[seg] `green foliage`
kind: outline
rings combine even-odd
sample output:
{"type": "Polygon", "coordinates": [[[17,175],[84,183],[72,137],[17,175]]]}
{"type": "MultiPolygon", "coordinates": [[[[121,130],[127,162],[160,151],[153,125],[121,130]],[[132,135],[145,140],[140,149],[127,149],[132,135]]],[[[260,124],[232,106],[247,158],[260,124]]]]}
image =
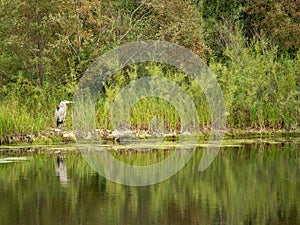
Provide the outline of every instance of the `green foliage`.
{"type": "Polygon", "coordinates": [[[272,0],[267,1],[261,0],[249,0],[245,5],[244,9],[246,16],[247,20],[245,23],[252,35],[258,37],[262,34],[266,34],[269,39],[274,43],[278,45],[281,51],[288,52],[292,54],[296,54],[299,48],[300,44],[300,29],[299,25],[300,19],[300,15],[299,10],[300,6],[300,2],[296,0],[280,0],[282,1],[272,0]]]}
{"type": "Polygon", "coordinates": [[[0,143],[4,143],[9,136],[17,136],[25,134],[34,134],[46,128],[46,124],[44,122],[44,118],[42,114],[39,114],[35,116],[32,115],[17,102],[13,100],[11,101],[3,102],[0,108],[0,143]]]}
{"type": "MultiPolygon", "coordinates": [[[[56,107],[62,99],[70,99],[70,92],[73,93],[73,88],[69,86],[71,83],[65,87],[61,87],[61,89],[54,89],[50,84],[46,83],[44,84],[43,88],[35,85],[21,74],[13,78],[14,82],[9,83],[1,88],[0,97],[1,104],[0,117],[0,136],[1,142],[9,136],[18,136],[26,134],[36,134],[47,129],[47,127],[55,127],[55,121],[54,116],[56,107]]],[[[67,127],[70,127],[70,117],[67,120],[67,127]]]]}
{"type": "MultiPolygon", "coordinates": [[[[122,89],[130,82],[138,78],[143,74],[143,76],[158,76],[177,83],[190,97],[195,104],[198,114],[201,128],[208,126],[210,122],[209,108],[205,96],[200,88],[195,81],[190,78],[184,73],[168,66],[154,63],[146,63],[128,67],[128,68],[115,74],[113,78],[114,82],[108,82],[109,85],[105,85],[105,94],[102,93],[97,104],[97,120],[99,128],[109,129],[113,129],[110,116],[112,103],[119,94],[122,89]]],[[[181,130],[181,123],[179,115],[174,106],[165,100],[157,97],[150,97],[141,99],[131,108],[130,118],[131,128],[145,130],[150,130],[154,119],[160,119],[163,123],[163,128],[168,132],[181,130]]],[[[170,90],[167,94],[166,98],[171,97],[177,98],[170,90]]],[[[153,87],[154,89],[157,84],[154,84],[153,87]]]]}
{"type": "Polygon", "coordinates": [[[300,31],[299,26],[300,16],[299,9],[300,5],[299,1],[293,0],[271,0],[267,1],[263,0],[251,0],[247,1],[235,0],[214,0],[210,1],[202,0],[198,0],[196,5],[202,19],[205,43],[211,48],[213,55],[222,60],[224,59],[223,51],[226,49],[226,45],[230,42],[230,34],[235,32],[237,26],[242,29],[244,35],[247,39],[246,45],[250,43],[252,39],[258,39],[267,37],[272,43],[278,46],[279,52],[277,53],[284,53],[288,52],[290,55],[295,56],[300,46],[300,31]]]}
{"type": "Polygon", "coordinates": [[[264,39],[252,41],[249,47],[245,48],[245,41],[239,32],[231,39],[236,40],[233,45],[229,45],[223,54],[228,58],[227,65],[211,62],[210,66],[216,72],[223,87],[223,91],[226,100],[228,115],[228,122],[230,126],[244,128],[250,127],[263,129],[268,128],[278,129],[279,128],[294,129],[299,126],[299,111],[300,105],[299,98],[300,94],[299,79],[300,78],[299,69],[300,58],[298,53],[297,57],[293,59],[286,56],[278,57],[278,52],[277,48],[264,39]]]}
{"type": "Polygon", "coordinates": [[[1,10],[0,23],[1,23],[0,34],[2,55],[1,59],[7,63],[5,65],[1,60],[1,70],[8,76],[7,79],[10,80],[11,76],[17,74],[21,71],[25,77],[29,79],[36,84],[43,85],[43,81],[53,78],[59,79],[66,71],[66,67],[62,64],[65,60],[65,54],[68,48],[66,39],[68,34],[65,29],[70,26],[70,19],[67,11],[63,9],[70,7],[67,1],[34,1],[14,0],[6,2],[1,1],[0,6],[1,10]]]}
{"type": "MultiPolygon", "coordinates": [[[[299,125],[299,40],[299,21],[298,2],[291,0],[276,1],[272,0],[266,2],[259,0],[243,1],[239,0],[187,1],[133,0],[112,1],[106,0],[61,0],[53,1],[12,0],[10,1],[0,1],[0,84],[1,120],[5,121],[24,113],[27,129],[23,128],[20,120],[12,119],[14,126],[8,122],[2,123],[2,136],[38,131],[53,125],[53,116],[55,107],[62,99],[72,99],[78,82],[91,62],[105,52],[121,44],[136,40],[155,39],[167,41],[187,47],[208,61],[217,75],[223,89],[228,110],[228,121],[231,127],[280,128],[296,129],[299,125]],[[15,111],[6,106],[10,102],[14,103],[15,111]],[[38,123],[34,129],[29,127],[29,123],[38,123]]],[[[202,129],[210,125],[210,116],[206,99],[199,87],[183,73],[167,66],[144,64],[130,67],[117,73],[105,86],[105,93],[101,93],[97,106],[97,122],[99,127],[112,129],[110,118],[110,103],[125,85],[135,79],[148,75],[158,75],[176,82],[192,97],[196,105],[202,129]]],[[[163,120],[168,130],[174,130],[180,127],[179,115],[170,104],[160,99],[150,98],[137,103],[133,108],[131,114],[132,128],[148,129],[155,114],[163,120]]],[[[71,127],[70,117],[68,117],[67,127],[71,127]]]]}
{"type": "Polygon", "coordinates": [[[204,39],[206,46],[207,44],[212,51],[212,54],[219,59],[223,59],[223,52],[230,41],[229,37],[230,33],[234,32],[236,25],[240,23],[240,20],[242,16],[242,11],[243,9],[241,0],[211,0],[213,1],[198,0],[196,5],[202,19],[203,27],[204,39]]]}

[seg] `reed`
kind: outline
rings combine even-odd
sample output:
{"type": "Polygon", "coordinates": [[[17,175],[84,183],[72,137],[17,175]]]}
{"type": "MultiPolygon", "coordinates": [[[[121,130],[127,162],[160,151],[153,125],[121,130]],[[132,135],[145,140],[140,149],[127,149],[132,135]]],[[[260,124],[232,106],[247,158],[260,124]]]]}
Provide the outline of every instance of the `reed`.
{"type": "MultiPolygon", "coordinates": [[[[212,57],[208,65],[216,76],[222,89],[226,106],[227,124],[228,128],[236,128],[246,130],[250,128],[259,129],[278,129],[295,130],[299,129],[300,119],[300,50],[295,56],[279,55],[277,47],[263,39],[253,41],[247,45],[241,34],[237,33],[241,37],[231,38],[237,42],[228,46],[224,52],[226,62],[218,62],[212,57]]],[[[20,75],[15,82],[3,87],[0,91],[0,138],[2,142],[4,138],[10,136],[37,133],[55,125],[54,112],[57,105],[62,99],[72,100],[76,84],[68,85],[64,87],[57,87],[47,82],[43,87],[36,86],[27,79],[20,75]]],[[[198,114],[200,130],[210,126],[211,120],[209,106],[203,92],[196,82],[181,71],[170,66],[157,63],[143,63],[129,66],[113,75],[111,79],[104,84],[105,92],[99,94],[95,109],[96,117],[89,121],[85,121],[89,112],[79,111],[83,122],[93,125],[95,119],[98,128],[111,130],[115,128],[111,116],[111,105],[125,86],[137,79],[147,76],[153,76],[165,78],[179,85],[182,90],[189,95],[195,105],[198,114]]],[[[141,98],[131,108],[129,118],[129,129],[150,130],[156,126],[160,131],[169,132],[180,131],[182,123],[177,109],[167,99],[179,97],[169,89],[166,93],[166,98],[153,97],[141,98]]],[[[65,129],[72,129],[72,117],[68,114],[65,129]]],[[[129,104],[129,99],[124,98],[125,104],[129,104]]],[[[122,109],[118,109],[118,113],[122,113],[122,109]]]]}
{"type": "Polygon", "coordinates": [[[299,85],[300,79],[299,65],[300,61],[300,50],[295,58],[287,56],[279,56],[277,48],[269,42],[263,39],[259,40],[255,40],[246,48],[246,41],[239,37],[240,43],[235,43],[234,48],[228,47],[224,53],[228,59],[226,64],[215,62],[210,63],[210,67],[217,75],[221,84],[227,108],[227,123],[230,127],[246,129],[249,128],[266,129],[295,129],[299,127],[300,89],[299,85]]]}
{"type": "MultiPolygon", "coordinates": [[[[100,95],[97,105],[97,127],[105,129],[114,129],[110,115],[112,105],[124,87],[134,80],[139,78],[141,73],[145,76],[156,76],[167,79],[179,85],[182,90],[189,96],[197,109],[200,125],[202,127],[210,125],[210,119],[209,108],[204,95],[200,87],[195,84],[196,82],[191,79],[184,73],[168,66],[155,63],[148,63],[150,64],[135,65],[123,71],[121,71],[112,78],[115,82],[105,86],[105,94],[100,95]]],[[[172,90],[160,90],[166,92],[164,98],[153,96],[142,98],[132,106],[129,120],[130,124],[130,128],[141,130],[151,130],[155,126],[159,125],[161,130],[168,132],[177,131],[181,129],[181,122],[178,110],[168,99],[180,99],[177,93],[172,90]]],[[[150,84],[149,86],[140,88],[162,88],[156,86],[159,84],[150,84]]],[[[129,104],[129,98],[123,97],[125,104],[129,104]]],[[[120,108],[120,118],[122,111],[120,108]]],[[[140,96],[132,96],[135,98],[140,96]]]]}
{"type": "MultiPolygon", "coordinates": [[[[262,39],[254,41],[245,49],[245,41],[241,38],[234,38],[240,42],[234,46],[241,46],[237,48],[232,48],[228,47],[224,53],[228,59],[226,63],[222,63],[211,60],[210,67],[217,77],[222,89],[227,110],[227,125],[232,128],[247,129],[251,128],[260,129],[297,129],[299,126],[300,110],[300,92],[299,88],[300,78],[299,66],[300,58],[300,51],[295,59],[287,56],[278,56],[277,48],[270,43],[262,39]]],[[[192,98],[198,113],[200,129],[210,126],[211,121],[209,107],[204,94],[199,86],[185,74],[173,68],[169,68],[163,65],[151,63],[147,65],[136,65],[118,73],[113,79],[115,82],[111,85],[106,85],[106,93],[99,100],[97,114],[98,127],[108,129],[114,129],[110,116],[111,104],[122,89],[130,82],[135,79],[139,78],[139,73],[143,72],[143,76],[158,76],[163,77],[175,82],[192,98]]],[[[163,124],[163,128],[168,131],[180,130],[181,123],[179,115],[175,108],[167,101],[154,96],[142,99],[132,107],[130,117],[130,126],[134,129],[142,129],[151,130],[151,124],[155,118],[159,118],[163,124]]],[[[175,98],[179,96],[172,96],[175,98]]]]}
{"type": "Polygon", "coordinates": [[[32,134],[37,133],[46,128],[46,124],[41,113],[35,117],[29,114],[27,110],[23,108],[16,102],[8,102],[0,105],[0,142],[3,143],[4,139],[10,136],[17,136],[27,134],[32,134]]]}
{"type": "MultiPolygon", "coordinates": [[[[16,136],[22,136],[28,134],[36,134],[47,131],[47,128],[51,127],[55,127],[55,121],[54,116],[56,107],[60,101],[67,98],[67,92],[63,89],[59,90],[46,83],[43,87],[36,86],[27,79],[22,76],[18,76],[16,83],[12,83],[1,90],[0,95],[0,143],[8,142],[9,137],[16,136]]],[[[63,125],[69,129],[71,128],[71,116],[67,115],[67,122],[63,125]]]]}

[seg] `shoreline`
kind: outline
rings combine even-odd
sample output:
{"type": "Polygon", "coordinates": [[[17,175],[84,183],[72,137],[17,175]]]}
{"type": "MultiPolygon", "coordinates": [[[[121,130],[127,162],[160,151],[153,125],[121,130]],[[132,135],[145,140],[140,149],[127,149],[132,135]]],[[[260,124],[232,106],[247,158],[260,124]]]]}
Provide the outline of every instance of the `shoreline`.
{"type": "MultiPolygon", "coordinates": [[[[59,143],[63,144],[72,143],[76,143],[76,138],[72,130],[63,130],[52,128],[47,129],[49,130],[34,134],[30,134],[10,136],[3,137],[0,141],[0,145],[7,145],[30,144],[55,144],[59,143]]],[[[210,137],[210,129],[204,129],[199,132],[191,134],[187,132],[183,133],[177,132],[162,134],[146,131],[138,130],[129,131],[125,132],[119,132],[107,130],[97,130],[98,135],[102,140],[111,141],[117,141],[123,139],[131,139],[136,138],[140,139],[163,138],[167,140],[173,141],[179,139],[182,135],[186,136],[202,138],[204,139],[210,137]]],[[[224,139],[241,138],[255,138],[290,137],[300,137],[300,129],[291,130],[277,129],[255,129],[251,128],[247,129],[236,129],[228,128],[224,133],[224,139]]],[[[91,137],[84,138],[87,140],[91,139],[91,137]]]]}

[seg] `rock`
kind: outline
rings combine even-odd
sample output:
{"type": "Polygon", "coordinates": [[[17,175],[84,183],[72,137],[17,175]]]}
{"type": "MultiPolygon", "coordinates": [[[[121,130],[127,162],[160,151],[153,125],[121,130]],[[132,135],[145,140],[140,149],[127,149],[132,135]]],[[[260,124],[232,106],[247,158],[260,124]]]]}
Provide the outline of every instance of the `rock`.
{"type": "Polygon", "coordinates": [[[184,131],[183,133],[182,131],[182,135],[190,135],[192,134],[188,131],[184,131]]]}
{"type": "Polygon", "coordinates": [[[62,141],[65,142],[76,142],[76,137],[72,131],[71,132],[67,132],[65,130],[62,134],[62,141]]]}
{"type": "Polygon", "coordinates": [[[52,131],[58,133],[56,132],[61,132],[61,129],[57,128],[51,128],[52,131]]]}
{"type": "Polygon", "coordinates": [[[129,140],[133,138],[135,138],[135,137],[132,131],[128,129],[120,130],[115,129],[112,133],[112,135],[115,139],[120,141],[129,140]]]}

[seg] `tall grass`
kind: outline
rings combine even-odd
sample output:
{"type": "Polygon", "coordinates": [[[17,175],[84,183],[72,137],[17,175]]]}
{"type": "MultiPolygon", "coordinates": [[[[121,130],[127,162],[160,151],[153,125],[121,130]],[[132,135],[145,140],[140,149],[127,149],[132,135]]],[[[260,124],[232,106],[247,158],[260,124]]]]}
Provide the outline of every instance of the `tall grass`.
{"type": "MultiPolygon", "coordinates": [[[[300,50],[295,58],[292,58],[287,55],[283,56],[279,56],[276,46],[263,39],[254,41],[247,45],[241,34],[237,33],[232,38],[233,43],[228,46],[224,53],[227,58],[226,63],[217,62],[211,59],[209,66],[216,75],[221,86],[225,100],[227,111],[227,125],[232,128],[247,129],[251,128],[260,129],[299,129],[300,119],[300,50]]],[[[187,75],[176,69],[153,63],[136,65],[118,73],[111,79],[115,82],[108,82],[105,88],[106,93],[99,97],[97,115],[98,125],[100,128],[113,129],[112,122],[110,116],[111,108],[111,104],[123,87],[133,80],[145,76],[157,76],[164,77],[179,84],[182,89],[192,98],[195,104],[199,118],[200,128],[204,128],[210,126],[211,121],[208,103],[200,87],[191,79],[187,75]]],[[[153,119],[160,118],[163,123],[165,130],[171,131],[180,130],[181,121],[179,115],[174,106],[165,100],[158,98],[151,97],[142,99],[132,107],[130,117],[131,128],[150,130],[153,119]]]]}
{"type": "MultiPolygon", "coordinates": [[[[60,101],[68,97],[67,92],[63,89],[59,89],[52,87],[48,84],[46,84],[42,87],[36,86],[30,81],[20,74],[17,77],[15,82],[2,87],[0,91],[0,143],[7,142],[8,138],[12,136],[20,136],[28,134],[36,134],[42,131],[46,131],[48,127],[55,127],[55,110],[60,101]]],[[[70,127],[70,118],[68,117],[67,122],[64,126],[70,127]]]]}
{"type": "MultiPolygon", "coordinates": [[[[293,58],[288,55],[279,55],[276,47],[265,39],[255,40],[248,44],[241,33],[238,32],[231,37],[231,41],[224,52],[226,58],[225,62],[217,62],[212,57],[208,65],[216,75],[223,92],[227,113],[227,123],[230,128],[249,129],[247,128],[264,129],[299,129],[300,121],[300,52],[293,58]]],[[[43,87],[35,85],[20,73],[14,81],[6,85],[2,85],[0,91],[0,139],[2,143],[5,137],[30,133],[36,133],[55,126],[54,114],[57,104],[64,99],[71,100],[75,90],[76,81],[72,80],[64,86],[57,86],[46,82],[43,87]]],[[[115,129],[111,116],[112,103],[124,87],[134,80],[147,76],[157,76],[165,78],[177,83],[190,97],[194,103],[198,114],[200,128],[210,127],[211,121],[209,107],[205,95],[195,81],[179,70],[167,65],[155,63],[141,63],[126,67],[125,69],[116,73],[104,86],[105,91],[99,95],[96,107],[96,117],[97,127],[103,129],[115,129]]],[[[161,131],[172,132],[181,129],[182,122],[176,108],[166,100],[171,97],[178,98],[171,90],[166,99],[155,97],[142,98],[132,106],[129,117],[130,129],[150,130],[158,126],[161,131]]],[[[67,118],[66,128],[71,128],[71,118],[70,113],[67,118]]],[[[89,112],[80,111],[83,119],[89,112]]],[[[88,123],[93,124],[94,120],[88,123]]],[[[118,109],[121,113],[123,109],[118,109]]]]}
{"type": "MultiPolygon", "coordinates": [[[[124,87],[134,80],[144,76],[156,76],[168,79],[178,84],[185,92],[190,97],[192,102],[195,103],[201,126],[208,126],[210,122],[210,117],[208,105],[204,94],[198,85],[184,73],[168,66],[154,63],[135,65],[130,67],[125,70],[118,73],[112,78],[115,82],[107,82],[111,85],[105,85],[105,94],[100,95],[97,107],[97,123],[99,128],[110,129],[115,129],[114,125],[111,119],[111,111],[113,102],[117,98],[124,87]]],[[[172,90],[167,90],[166,95],[164,99],[154,96],[139,99],[131,108],[129,121],[131,129],[146,130],[150,131],[156,127],[154,126],[160,126],[160,130],[164,130],[166,132],[171,132],[181,130],[182,121],[180,119],[179,113],[173,104],[167,100],[171,98],[180,99],[180,96],[176,96],[177,93],[172,90]]],[[[157,88],[157,84],[148,87],[146,88],[157,88]]],[[[127,101],[126,96],[123,98],[127,101]]]]}
{"type": "Polygon", "coordinates": [[[216,62],[211,62],[210,66],[217,75],[222,86],[227,108],[228,120],[227,124],[231,127],[237,128],[280,129],[295,129],[299,127],[300,121],[300,50],[295,58],[287,56],[278,56],[278,52],[276,46],[263,39],[253,41],[250,45],[246,47],[246,42],[240,36],[233,46],[228,46],[224,54],[228,58],[227,64],[223,64],[216,62]]]}
{"type": "Polygon", "coordinates": [[[27,134],[32,134],[42,131],[40,130],[45,130],[46,126],[45,119],[41,114],[36,116],[31,115],[27,110],[27,109],[22,107],[16,102],[8,101],[10,102],[2,102],[2,105],[0,107],[0,143],[4,142],[7,137],[12,136],[17,136],[27,134]]]}

